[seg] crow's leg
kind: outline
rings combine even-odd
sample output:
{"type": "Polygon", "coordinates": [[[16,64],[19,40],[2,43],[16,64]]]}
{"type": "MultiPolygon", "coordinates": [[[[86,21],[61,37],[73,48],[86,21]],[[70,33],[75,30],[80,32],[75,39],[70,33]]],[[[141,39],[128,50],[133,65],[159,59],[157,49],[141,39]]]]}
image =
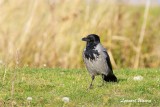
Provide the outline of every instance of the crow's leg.
{"type": "Polygon", "coordinates": [[[96,77],[92,75],[91,79],[92,77],[92,80],[90,84],[89,89],[91,89],[93,85],[93,82],[95,78],[96,77]]]}
{"type": "Polygon", "coordinates": [[[104,85],[104,79],[105,75],[102,74],[102,85],[100,85],[100,87],[104,85]]]}

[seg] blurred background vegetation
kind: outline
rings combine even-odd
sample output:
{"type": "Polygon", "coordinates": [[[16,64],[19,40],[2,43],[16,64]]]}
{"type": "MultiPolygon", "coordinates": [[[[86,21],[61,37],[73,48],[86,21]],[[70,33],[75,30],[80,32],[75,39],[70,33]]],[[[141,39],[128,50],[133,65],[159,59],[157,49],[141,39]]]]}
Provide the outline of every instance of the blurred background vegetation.
{"type": "Polygon", "coordinates": [[[135,0],[75,0],[6,0],[0,0],[0,63],[9,66],[13,66],[17,64],[20,66],[43,67],[52,67],[75,68],[79,68],[83,67],[82,53],[85,43],[81,41],[81,38],[89,34],[94,33],[100,35],[102,44],[107,48],[109,53],[111,57],[111,61],[114,68],[124,68],[128,67],[135,68],[142,67],[140,68],[149,67],[160,67],[160,6],[158,0],[151,0],[147,8],[146,0],[141,0],[141,2],[136,3],[135,0]]]}

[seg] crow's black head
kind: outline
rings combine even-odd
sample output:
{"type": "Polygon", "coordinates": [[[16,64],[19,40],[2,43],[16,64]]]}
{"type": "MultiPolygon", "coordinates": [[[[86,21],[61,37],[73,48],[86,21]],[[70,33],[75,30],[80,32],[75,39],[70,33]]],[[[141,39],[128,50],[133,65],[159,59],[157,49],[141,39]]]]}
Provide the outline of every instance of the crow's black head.
{"type": "Polygon", "coordinates": [[[98,35],[94,34],[91,34],[86,37],[82,38],[82,41],[86,41],[88,45],[89,44],[96,44],[100,43],[100,39],[98,35]]]}
{"type": "Polygon", "coordinates": [[[98,50],[95,50],[96,47],[100,42],[99,36],[95,34],[91,34],[86,37],[82,38],[82,41],[86,41],[87,43],[85,53],[84,51],[85,58],[89,59],[94,60],[99,56],[98,50]],[[95,53],[96,57],[94,55],[95,53]]]}

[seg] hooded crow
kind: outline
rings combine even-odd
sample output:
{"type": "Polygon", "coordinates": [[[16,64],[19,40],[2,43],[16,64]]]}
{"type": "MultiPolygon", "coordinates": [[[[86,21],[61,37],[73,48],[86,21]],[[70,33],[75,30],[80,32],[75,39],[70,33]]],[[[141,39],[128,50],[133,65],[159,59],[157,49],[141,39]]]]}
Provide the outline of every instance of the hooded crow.
{"type": "Polygon", "coordinates": [[[98,35],[94,34],[91,34],[86,37],[82,38],[82,41],[86,41],[86,47],[83,52],[83,57],[86,67],[88,71],[91,76],[92,80],[90,84],[89,88],[92,88],[92,84],[94,79],[96,75],[102,75],[103,82],[102,86],[104,83],[104,81],[109,82],[117,82],[117,79],[113,72],[112,67],[110,60],[110,58],[106,50],[102,45],[100,42],[100,39],[98,35]]]}

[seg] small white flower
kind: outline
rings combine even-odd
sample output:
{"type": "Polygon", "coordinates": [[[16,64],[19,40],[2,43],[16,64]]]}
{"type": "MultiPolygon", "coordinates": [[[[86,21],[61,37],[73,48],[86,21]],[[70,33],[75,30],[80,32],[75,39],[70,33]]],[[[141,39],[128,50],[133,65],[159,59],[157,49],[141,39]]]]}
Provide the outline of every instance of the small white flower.
{"type": "Polygon", "coordinates": [[[27,97],[28,102],[29,101],[32,101],[32,97],[27,97]]]}
{"type": "Polygon", "coordinates": [[[143,77],[142,76],[136,76],[133,78],[135,81],[139,81],[143,80],[143,77]]]}
{"type": "Polygon", "coordinates": [[[63,102],[68,103],[70,99],[68,98],[70,97],[63,97],[62,100],[63,102]]]}
{"type": "Polygon", "coordinates": [[[42,65],[45,67],[48,65],[44,64],[42,65]]]}

